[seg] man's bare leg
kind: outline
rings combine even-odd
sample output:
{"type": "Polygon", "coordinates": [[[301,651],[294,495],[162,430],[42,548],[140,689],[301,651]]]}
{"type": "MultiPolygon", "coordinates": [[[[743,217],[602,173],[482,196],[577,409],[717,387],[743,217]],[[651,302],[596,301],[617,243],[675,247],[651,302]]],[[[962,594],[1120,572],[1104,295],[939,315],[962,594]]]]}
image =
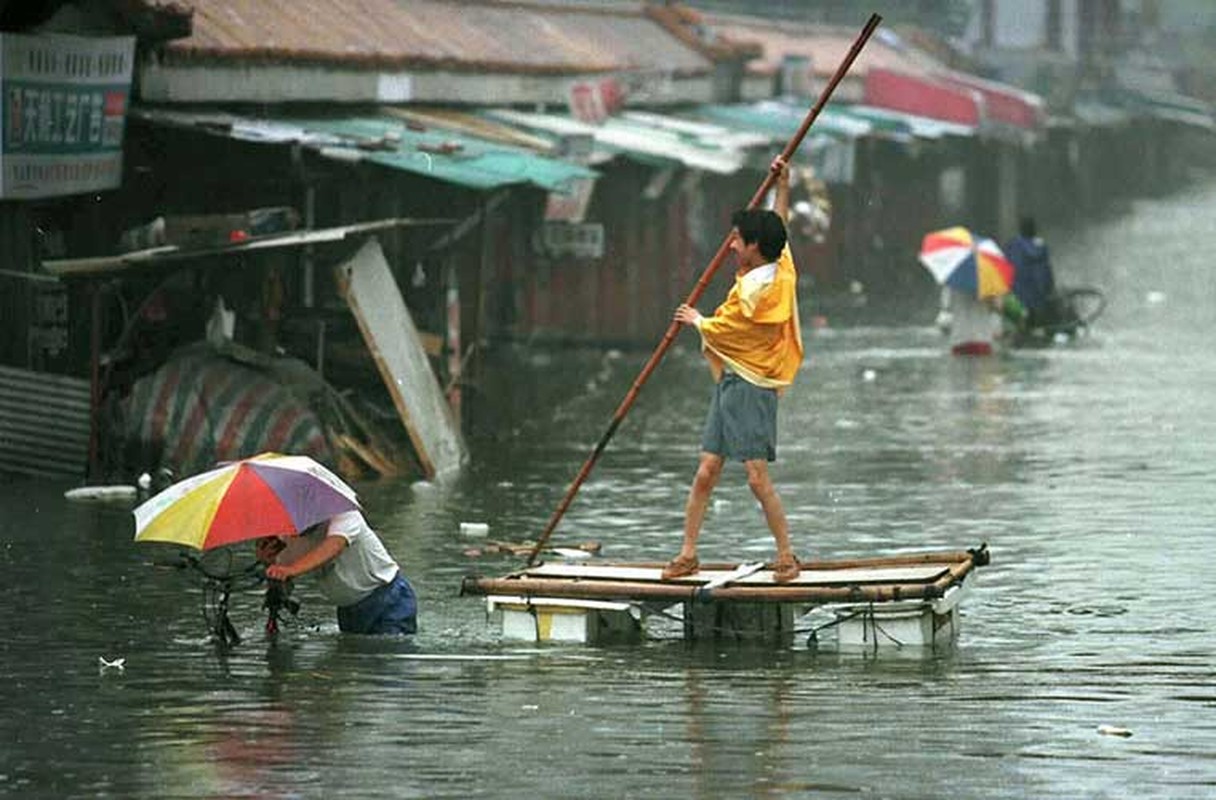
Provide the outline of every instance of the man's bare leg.
{"type": "MultiPolygon", "coordinates": [[[[780,499],[773,485],[767,466],[767,462],[763,460],[749,460],[744,462],[750,488],[762,507],[769,527],[775,541],[777,551],[776,564],[791,561],[796,564],[796,559],[792,550],[788,527],[788,522],[780,499]]],[[[797,575],[796,567],[789,579],[797,575]]]]}
{"type": "Polygon", "coordinates": [[[692,558],[696,556],[697,543],[710,496],[719,480],[725,460],[721,456],[707,452],[701,452],[697,471],[691,486],[686,504],[683,541],[680,553],[681,557],[692,558]]]}

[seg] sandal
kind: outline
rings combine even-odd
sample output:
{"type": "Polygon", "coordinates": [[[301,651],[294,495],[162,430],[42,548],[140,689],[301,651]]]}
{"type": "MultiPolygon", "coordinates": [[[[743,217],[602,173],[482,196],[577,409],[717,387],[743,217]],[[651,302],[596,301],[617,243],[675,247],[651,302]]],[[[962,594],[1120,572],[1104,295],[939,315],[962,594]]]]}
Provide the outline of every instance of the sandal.
{"type": "Polygon", "coordinates": [[[789,557],[780,559],[774,563],[772,569],[774,582],[781,584],[791,582],[799,576],[801,569],[798,559],[791,554],[789,557]]]}
{"type": "Polygon", "coordinates": [[[696,573],[700,570],[699,559],[695,556],[689,557],[681,556],[677,556],[667,563],[662,572],[662,580],[670,580],[691,575],[696,573]]]}

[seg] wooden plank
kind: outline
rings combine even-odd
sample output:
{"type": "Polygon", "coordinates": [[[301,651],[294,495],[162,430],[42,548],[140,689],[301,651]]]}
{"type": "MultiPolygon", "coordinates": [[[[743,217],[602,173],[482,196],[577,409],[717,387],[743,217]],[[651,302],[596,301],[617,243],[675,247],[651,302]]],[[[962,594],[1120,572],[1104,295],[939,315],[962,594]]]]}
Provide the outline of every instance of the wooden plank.
{"type": "Polygon", "coordinates": [[[426,475],[431,478],[458,470],[468,456],[465,444],[430,364],[418,333],[377,240],[373,237],[368,239],[352,258],[336,267],[338,282],[351,309],[426,475]]]}
{"type": "MultiPolygon", "coordinates": [[[[694,601],[699,588],[694,584],[683,584],[676,582],[639,582],[600,580],[574,580],[559,578],[534,578],[520,577],[495,579],[467,576],[462,583],[461,594],[543,595],[553,597],[571,597],[605,600],[618,599],[636,601],[658,600],[669,601],[694,601]]],[[[923,583],[905,584],[893,583],[832,585],[778,584],[756,585],[732,584],[713,591],[713,600],[731,602],[815,603],[882,602],[938,598],[939,591],[936,585],[923,583]]]]}
{"type": "Polygon", "coordinates": [[[348,238],[397,227],[448,225],[456,221],[448,218],[403,218],[377,220],[330,228],[307,230],[258,237],[234,244],[195,248],[185,248],[174,245],[167,245],[115,255],[77,258],[44,260],[41,267],[52,276],[67,277],[106,274],[156,264],[218,256],[239,255],[252,251],[292,247],[299,247],[342,241],[348,238]]]}
{"type": "MultiPolygon", "coordinates": [[[[949,564],[931,564],[900,567],[850,568],[831,570],[805,570],[790,584],[823,586],[830,585],[876,583],[911,583],[935,581],[948,572],[949,564]]],[[[526,577],[608,580],[639,582],[661,582],[661,568],[613,565],[547,563],[525,571],[526,577]]],[[[672,581],[691,585],[716,582],[733,574],[734,570],[705,569],[691,576],[672,581]]],[[[734,585],[771,585],[773,581],[771,570],[762,570],[756,573],[733,579],[734,585]]]]}

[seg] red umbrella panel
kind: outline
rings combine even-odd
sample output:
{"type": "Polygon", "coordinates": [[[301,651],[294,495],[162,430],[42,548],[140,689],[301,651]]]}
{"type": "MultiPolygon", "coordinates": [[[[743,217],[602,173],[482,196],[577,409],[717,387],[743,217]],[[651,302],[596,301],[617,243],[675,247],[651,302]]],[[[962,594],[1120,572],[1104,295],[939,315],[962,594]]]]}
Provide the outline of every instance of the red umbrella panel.
{"type": "Polygon", "coordinates": [[[981,299],[1000,296],[1010,291],[1014,280],[1015,267],[992,239],[975,235],[965,227],[959,226],[929,233],[925,236],[918,256],[920,263],[930,271],[938,283],[972,294],[981,299]]]}

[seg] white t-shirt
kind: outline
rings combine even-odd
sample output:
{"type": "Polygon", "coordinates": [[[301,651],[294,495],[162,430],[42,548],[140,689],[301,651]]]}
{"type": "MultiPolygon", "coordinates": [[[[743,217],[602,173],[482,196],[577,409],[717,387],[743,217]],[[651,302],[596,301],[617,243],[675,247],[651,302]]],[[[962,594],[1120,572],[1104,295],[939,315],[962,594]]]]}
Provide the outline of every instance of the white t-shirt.
{"type": "Polygon", "coordinates": [[[948,288],[949,295],[948,306],[953,318],[949,339],[951,347],[968,344],[992,344],[1000,328],[1000,318],[990,307],[979,300],[973,294],[948,288]]]}
{"type": "Polygon", "coordinates": [[[318,587],[325,596],[338,607],[348,606],[363,599],[380,586],[392,582],[400,569],[360,512],[348,511],[334,516],[325,530],[317,533],[289,538],[286,547],[278,559],[279,563],[290,564],[318,545],[328,536],[341,536],[348,544],[338,556],[310,574],[316,577],[318,587]]]}

